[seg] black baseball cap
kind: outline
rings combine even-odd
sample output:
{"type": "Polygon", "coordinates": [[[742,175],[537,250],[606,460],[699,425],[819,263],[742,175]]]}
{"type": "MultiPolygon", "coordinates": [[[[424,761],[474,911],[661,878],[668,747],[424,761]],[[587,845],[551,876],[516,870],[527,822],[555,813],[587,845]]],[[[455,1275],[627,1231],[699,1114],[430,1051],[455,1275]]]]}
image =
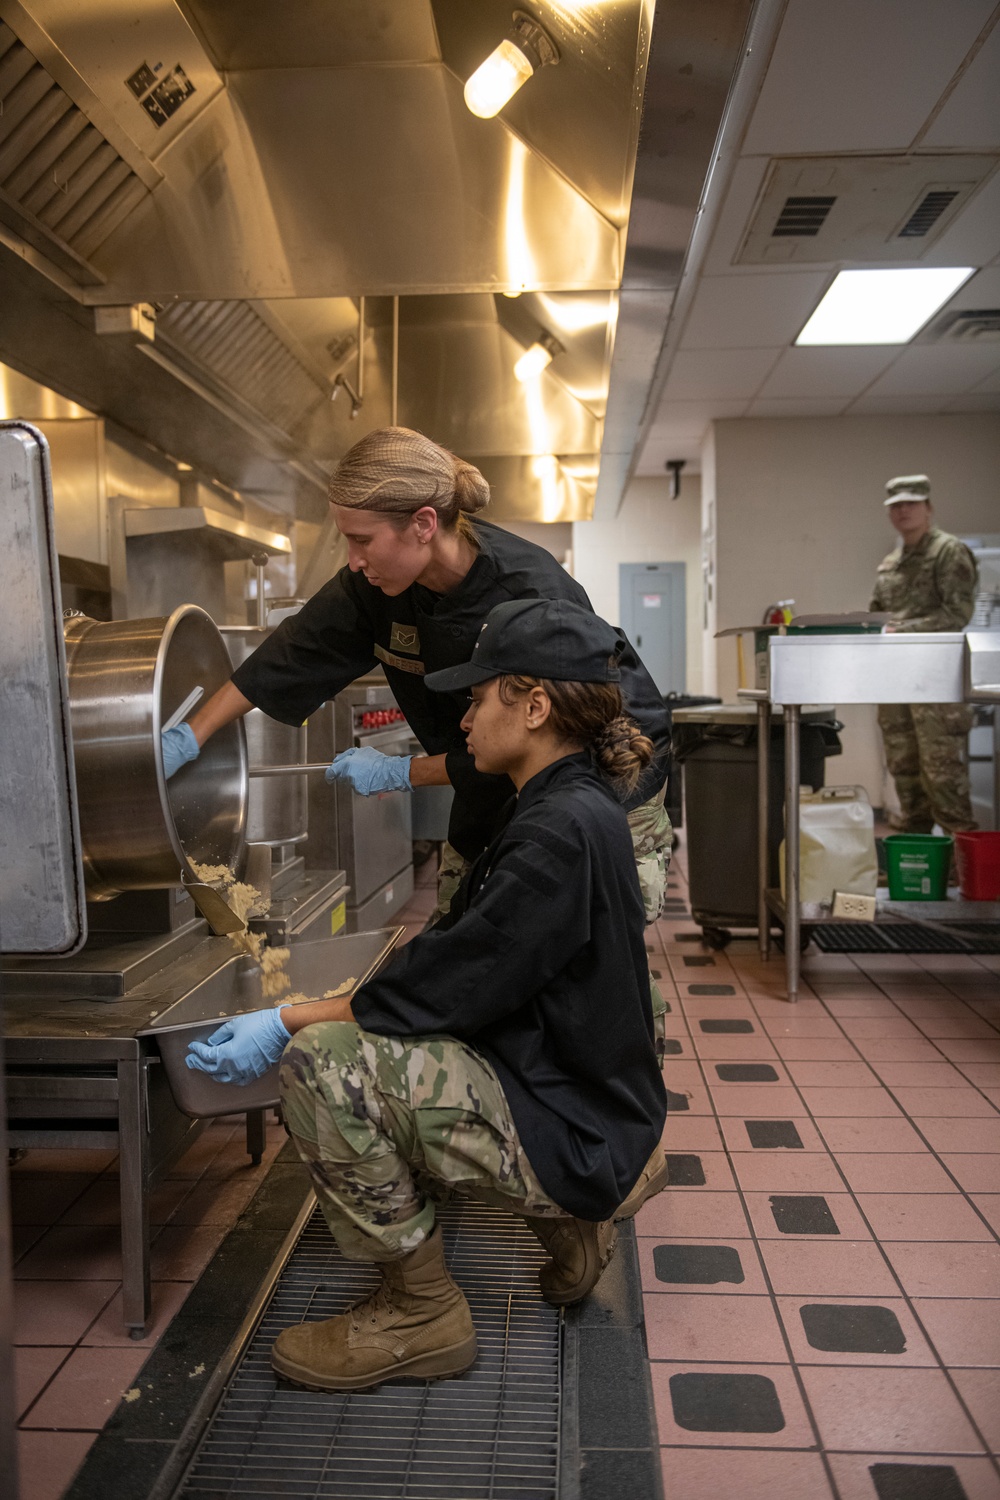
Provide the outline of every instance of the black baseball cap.
{"type": "Polygon", "coordinates": [[[425,684],[430,690],[442,692],[463,690],[510,673],[559,681],[615,683],[621,680],[617,662],[626,644],[625,638],[604,620],[585,608],[564,600],[532,599],[508,601],[493,607],[482,626],[470,662],[426,675],[425,684]]]}

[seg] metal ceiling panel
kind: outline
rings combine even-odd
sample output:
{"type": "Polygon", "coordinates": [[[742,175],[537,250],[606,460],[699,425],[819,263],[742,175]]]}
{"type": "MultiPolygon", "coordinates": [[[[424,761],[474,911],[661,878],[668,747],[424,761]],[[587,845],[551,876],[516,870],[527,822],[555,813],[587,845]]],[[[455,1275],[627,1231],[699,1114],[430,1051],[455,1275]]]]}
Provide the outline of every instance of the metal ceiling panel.
{"type": "Polygon", "coordinates": [[[241,0],[180,0],[180,6],[220,69],[227,72],[263,68],[349,67],[361,64],[439,61],[440,56],[429,0],[338,0],[334,6],[327,0],[241,0]]]}
{"type": "MultiPolygon", "coordinates": [[[[535,151],[549,160],[604,216],[619,227],[627,222],[653,0],[577,0],[535,0],[530,12],[544,27],[560,51],[559,64],[544,68],[504,107],[501,118],[535,151]]],[[[514,4],[509,0],[432,0],[444,61],[463,83],[511,30],[514,4]]],[[[479,130],[502,129],[500,121],[480,121],[479,130]]]]}
{"type": "Polygon", "coordinates": [[[94,300],[257,298],[499,289],[526,284],[545,289],[613,289],[620,278],[619,235],[561,176],[504,129],[484,129],[465,107],[458,81],[441,65],[408,67],[261,71],[232,75],[230,92],[215,99],[158,161],[166,181],[120,232],[102,246],[96,261],[111,285],[94,300]]]}
{"type": "Polygon", "coordinates": [[[495,521],[530,521],[548,523],[589,520],[592,516],[593,500],[597,477],[597,454],[567,455],[560,459],[474,455],[464,455],[479,468],[491,486],[491,502],[483,518],[495,521]]]}

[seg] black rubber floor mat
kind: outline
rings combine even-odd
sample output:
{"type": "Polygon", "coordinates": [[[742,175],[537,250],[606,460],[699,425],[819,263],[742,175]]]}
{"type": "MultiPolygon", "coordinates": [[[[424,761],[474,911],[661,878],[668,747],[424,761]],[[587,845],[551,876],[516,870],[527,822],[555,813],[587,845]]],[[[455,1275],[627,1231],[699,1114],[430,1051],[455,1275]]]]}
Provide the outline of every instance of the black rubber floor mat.
{"type": "Polygon", "coordinates": [[[848,952],[1000,954],[1000,923],[950,924],[947,931],[927,926],[918,922],[903,922],[882,924],[851,922],[819,924],[812,928],[812,938],[820,949],[827,952],[848,952]]]}
{"type": "Polygon", "coordinates": [[[314,1213],[279,1279],[267,1309],[192,1462],[179,1493],[185,1497],[255,1497],[264,1500],[510,1500],[551,1500],[558,1490],[560,1447],[560,1317],[539,1296],[536,1272],[545,1254],[527,1227],[508,1213],[462,1199],[439,1210],[449,1267],[469,1299],[479,1339],[479,1358],[467,1375],[441,1382],[384,1385],[375,1391],[337,1395],[307,1392],[278,1384],[270,1368],[269,1350],[279,1330],[291,1323],[334,1316],[376,1286],[377,1269],[343,1260],[319,1212],[314,1213]]]}

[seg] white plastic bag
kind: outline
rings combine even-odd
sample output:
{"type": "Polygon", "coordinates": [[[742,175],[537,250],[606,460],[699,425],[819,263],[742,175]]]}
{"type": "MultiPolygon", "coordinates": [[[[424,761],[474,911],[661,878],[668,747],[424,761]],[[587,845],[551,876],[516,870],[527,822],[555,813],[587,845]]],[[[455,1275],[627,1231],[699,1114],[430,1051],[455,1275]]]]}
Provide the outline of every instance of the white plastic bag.
{"type": "MultiPolygon", "coordinates": [[[[819,917],[832,903],[834,891],[870,895],[876,894],[878,873],[873,812],[864,788],[859,786],[825,787],[816,792],[804,787],[800,794],[800,899],[802,916],[819,917]]],[[[783,840],[779,853],[781,892],[785,896],[785,844],[783,840]]]]}

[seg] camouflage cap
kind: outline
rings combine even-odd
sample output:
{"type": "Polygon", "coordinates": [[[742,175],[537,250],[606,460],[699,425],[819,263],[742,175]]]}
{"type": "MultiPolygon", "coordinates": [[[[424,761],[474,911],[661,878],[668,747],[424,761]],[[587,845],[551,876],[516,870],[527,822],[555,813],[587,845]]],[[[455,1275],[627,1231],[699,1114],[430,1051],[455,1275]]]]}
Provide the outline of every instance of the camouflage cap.
{"type": "Polygon", "coordinates": [[[891,479],[886,486],[887,497],[883,504],[887,507],[900,502],[913,501],[930,502],[930,482],[928,476],[919,474],[902,476],[891,479]]]}

